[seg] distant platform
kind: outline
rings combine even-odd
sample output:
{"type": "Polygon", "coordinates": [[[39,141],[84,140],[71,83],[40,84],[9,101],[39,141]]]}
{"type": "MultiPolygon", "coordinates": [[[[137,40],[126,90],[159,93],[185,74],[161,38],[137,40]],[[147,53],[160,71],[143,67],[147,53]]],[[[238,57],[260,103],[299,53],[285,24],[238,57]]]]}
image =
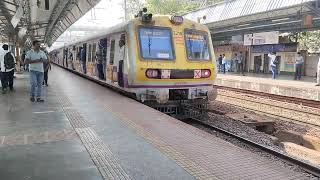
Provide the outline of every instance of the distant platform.
{"type": "Polygon", "coordinates": [[[218,74],[215,84],[219,86],[223,86],[261,92],[285,96],[298,98],[319,101],[320,99],[320,87],[315,86],[316,82],[315,77],[304,77],[300,80],[294,80],[294,76],[281,75],[275,79],[272,79],[270,74],[255,74],[253,73],[245,74],[245,76],[235,73],[228,73],[226,74],[218,74]]]}

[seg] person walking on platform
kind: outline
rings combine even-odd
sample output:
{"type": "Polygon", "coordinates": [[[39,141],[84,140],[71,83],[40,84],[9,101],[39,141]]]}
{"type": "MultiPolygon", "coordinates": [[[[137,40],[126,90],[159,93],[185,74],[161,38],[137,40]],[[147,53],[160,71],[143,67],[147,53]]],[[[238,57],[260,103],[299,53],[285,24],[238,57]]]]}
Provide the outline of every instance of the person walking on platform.
{"type": "Polygon", "coordinates": [[[43,85],[48,86],[48,73],[50,69],[51,71],[51,65],[49,57],[47,52],[45,52],[47,59],[47,61],[44,61],[43,64],[44,74],[44,78],[43,85]]]}
{"type": "Polygon", "coordinates": [[[243,68],[244,62],[244,57],[241,51],[238,58],[237,69],[238,69],[238,73],[242,73],[240,74],[244,75],[244,66],[243,68]]]}
{"type": "Polygon", "coordinates": [[[297,55],[295,62],[295,76],[294,80],[298,80],[296,79],[300,80],[301,79],[302,69],[304,61],[304,59],[300,52],[298,52],[297,55]]]}
{"type": "Polygon", "coordinates": [[[317,68],[317,82],[316,86],[320,86],[320,54],[319,57],[317,68]]]}
{"type": "Polygon", "coordinates": [[[222,72],[222,60],[223,58],[221,54],[220,55],[218,59],[218,72],[222,72]]]}
{"type": "Polygon", "coordinates": [[[223,54],[222,63],[222,69],[224,75],[226,71],[226,66],[227,60],[225,54],[223,54]]]}
{"type": "Polygon", "coordinates": [[[274,51],[273,53],[269,53],[268,56],[270,59],[270,63],[272,74],[272,78],[275,79],[277,74],[277,65],[276,58],[276,54],[274,51]]]}
{"type": "Polygon", "coordinates": [[[1,47],[3,48],[3,52],[1,52],[0,57],[0,67],[1,75],[2,92],[4,95],[7,91],[8,86],[10,90],[10,91],[14,91],[13,85],[14,77],[14,72],[16,61],[15,57],[14,56],[9,50],[9,46],[6,44],[5,44],[1,47]]]}
{"type": "Polygon", "coordinates": [[[26,63],[29,64],[30,76],[30,80],[31,90],[30,99],[33,103],[35,101],[39,102],[43,102],[45,101],[41,98],[42,94],[42,85],[44,77],[44,71],[43,62],[47,61],[47,58],[45,53],[41,50],[40,49],[40,41],[35,40],[32,44],[33,44],[33,49],[27,52],[26,57],[26,63]]]}

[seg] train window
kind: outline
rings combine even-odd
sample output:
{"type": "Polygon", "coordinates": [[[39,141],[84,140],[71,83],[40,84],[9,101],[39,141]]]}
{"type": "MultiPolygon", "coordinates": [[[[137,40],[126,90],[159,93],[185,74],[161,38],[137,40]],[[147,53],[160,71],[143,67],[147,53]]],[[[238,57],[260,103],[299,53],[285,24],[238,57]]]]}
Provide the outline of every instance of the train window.
{"type": "Polygon", "coordinates": [[[157,27],[140,27],[139,31],[140,51],[142,58],[147,59],[167,60],[171,60],[175,59],[174,50],[173,52],[172,34],[171,30],[169,28],[157,27]]]}
{"type": "Polygon", "coordinates": [[[194,30],[188,29],[186,29],[185,32],[185,45],[188,59],[190,60],[199,61],[206,61],[210,59],[209,42],[209,40],[207,32],[194,30]]]}
{"type": "Polygon", "coordinates": [[[93,45],[89,44],[89,48],[88,61],[91,62],[92,60],[92,46],[93,45]]]}
{"type": "Polygon", "coordinates": [[[115,40],[111,40],[110,53],[110,59],[109,64],[112,65],[113,65],[114,61],[115,46],[115,40]]]}

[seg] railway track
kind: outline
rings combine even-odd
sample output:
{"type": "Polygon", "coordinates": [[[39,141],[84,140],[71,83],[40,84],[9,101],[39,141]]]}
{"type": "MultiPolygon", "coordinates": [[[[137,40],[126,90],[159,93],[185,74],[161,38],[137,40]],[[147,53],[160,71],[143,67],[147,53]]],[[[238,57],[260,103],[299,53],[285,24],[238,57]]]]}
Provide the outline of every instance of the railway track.
{"type": "Polygon", "coordinates": [[[320,101],[311,100],[298,98],[294,97],[285,96],[273,94],[261,92],[249,90],[244,89],[234,88],[224,86],[214,85],[214,88],[216,88],[219,90],[225,90],[242,93],[260,96],[262,97],[266,97],[271,99],[285,102],[290,103],[296,104],[298,105],[302,105],[307,107],[311,107],[315,108],[320,109],[320,101]]]}
{"type": "Polygon", "coordinates": [[[307,172],[314,175],[315,176],[320,177],[320,167],[315,166],[305,161],[303,161],[297,158],[287,154],[278,151],[270,147],[260,144],[249,139],[245,138],[221,128],[210,125],[204,122],[199,118],[191,118],[193,119],[188,119],[189,123],[192,122],[193,124],[197,124],[211,130],[213,130],[235,139],[236,139],[241,142],[252,146],[263,151],[275,156],[290,163],[297,165],[307,172]]]}
{"type": "Polygon", "coordinates": [[[320,128],[320,102],[317,101],[307,100],[282,96],[246,90],[219,86],[215,86],[218,90],[218,96],[216,100],[250,110],[271,116],[280,118],[288,121],[292,121],[301,123],[320,128]]]}

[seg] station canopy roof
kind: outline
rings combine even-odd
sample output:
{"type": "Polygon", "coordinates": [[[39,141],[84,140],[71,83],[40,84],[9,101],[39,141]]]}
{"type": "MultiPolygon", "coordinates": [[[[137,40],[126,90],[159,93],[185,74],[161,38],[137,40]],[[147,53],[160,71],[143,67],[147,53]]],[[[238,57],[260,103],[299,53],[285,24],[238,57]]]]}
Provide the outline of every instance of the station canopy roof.
{"type": "Polygon", "coordinates": [[[295,29],[296,26],[300,31],[304,15],[311,14],[313,17],[316,29],[320,23],[317,22],[320,16],[320,10],[313,7],[314,0],[225,0],[224,2],[220,3],[190,12],[184,15],[184,17],[195,21],[199,21],[204,24],[206,24],[214,35],[223,37],[227,35],[234,35],[244,33],[262,31],[266,31],[277,30],[282,31],[295,29]]]}
{"type": "Polygon", "coordinates": [[[49,45],[55,41],[61,34],[81,17],[99,2],[101,0],[0,0],[0,41],[5,42],[17,42],[22,43],[29,42],[34,39],[42,41],[49,45]]]}
{"type": "Polygon", "coordinates": [[[76,22],[67,29],[53,44],[49,49],[49,51],[58,48],[62,47],[73,42],[80,41],[78,40],[84,39],[89,36],[100,33],[104,31],[108,28],[124,21],[124,11],[122,6],[122,2],[114,0],[113,1],[107,0],[101,0],[100,2],[76,22]]]}

